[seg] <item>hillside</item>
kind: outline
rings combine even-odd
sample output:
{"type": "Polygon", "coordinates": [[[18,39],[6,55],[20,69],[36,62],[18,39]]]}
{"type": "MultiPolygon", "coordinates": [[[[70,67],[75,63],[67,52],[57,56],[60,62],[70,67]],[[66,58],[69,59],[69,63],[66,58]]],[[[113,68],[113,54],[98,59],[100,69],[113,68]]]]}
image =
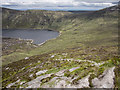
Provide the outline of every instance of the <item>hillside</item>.
{"type": "MultiPolygon", "coordinates": [[[[4,53],[2,58],[3,62],[3,87],[28,87],[28,88],[32,87],[36,88],[45,87],[72,87],[87,88],[94,87],[98,88],[102,87],[103,88],[107,88],[120,87],[120,75],[119,71],[120,67],[120,58],[118,54],[118,6],[114,6],[112,7],[97,11],[86,13],[77,13],[58,11],[49,11],[37,10],[19,11],[7,9],[3,9],[3,29],[27,29],[31,28],[36,29],[47,29],[56,30],[60,32],[60,36],[55,39],[50,40],[41,46],[37,46],[33,48],[34,45],[30,45],[22,44],[23,48],[19,48],[21,45],[17,43],[10,47],[13,48],[6,51],[11,53],[4,53]],[[111,76],[108,80],[108,78],[111,74],[111,76]]],[[[17,41],[7,40],[12,43],[17,41]]]]}
{"type": "Polygon", "coordinates": [[[16,28],[17,29],[21,28],[19,29],[33,28],[40,29],[45,28],[49,29],[47,28],[58,28],[57,26],[59,25],[56,25],[56,26],[52,24],[56,21],[57,21],[57,19],[70,14],[72,13],[60,11],[54,11],[38,10],[34,10],[20,11],[12,10],[4,8],[3,9],[3,29],[10,29],[14,28],[14,29],[16,28]]]}

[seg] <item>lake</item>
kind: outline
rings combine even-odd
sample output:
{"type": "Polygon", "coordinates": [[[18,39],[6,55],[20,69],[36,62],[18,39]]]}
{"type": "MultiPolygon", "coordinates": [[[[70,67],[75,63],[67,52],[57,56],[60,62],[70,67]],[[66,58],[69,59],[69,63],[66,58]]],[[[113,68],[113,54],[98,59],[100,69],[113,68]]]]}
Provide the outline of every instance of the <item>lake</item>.
{"type": "Polygon", "coordinates": [[[34,40],[33,43],[36,44],[40,44],[46,41],[47,40],[55,38],[60,35],[59,34],[59,33],[55,31],[47,30],[40,30],[36,29],[38,30],[33,29],[27,30],[19,30],[21,29],[17,30],[11,30],[6,29],[2,30],[2,36],[5,37],[17,38],[26,39],[30,39],[34,40]]]}

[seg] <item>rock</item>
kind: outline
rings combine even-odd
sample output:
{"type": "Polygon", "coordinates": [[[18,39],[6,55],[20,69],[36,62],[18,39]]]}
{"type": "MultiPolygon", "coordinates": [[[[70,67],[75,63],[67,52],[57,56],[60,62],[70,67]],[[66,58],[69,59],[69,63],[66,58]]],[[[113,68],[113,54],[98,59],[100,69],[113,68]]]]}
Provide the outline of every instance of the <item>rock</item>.
{"type": "Polygon", "coordinates": [[[114,81],[115,75],[114,71],[115,67],[112,67],[112,68],[105,70],[102,75],[101,74],[98,78],[94,78],[92,81],[93,86],[96,88],[114,88],[114,81]]]}
{"type": "Polygon", "coordinates": [[[29,57],[25,57],[25,59],[29,59],[29,57]]]}
{"type": "Polygon", "coordinates": [[[40,76],[35,79],[31,81],[26,83],[28,89],[29,88],[40,88],[40,84],[42,83],[41,80],[45,78],[49,77],[53,74],[45,74],[47,75],[40,76]]]}
{"type": "Polygon", "coordinates": [[[60,80],[55,86],[55,88],[64,88],[68,85],[65,80],[60,80]]]}
{"type": "Polygon", "coordinates": [[[56,73],[55,75],[60,76],[64,76],[64,72],[67,70],[65,69],[63,70],[62,70],[56,73]]]}
{"type": "Polygon", "coordinates": [[[55,56],[56,55],[52,55],[51,58],[54,58],[55,56]]]}
{"type": "Polygon", "coordinates": [[[8,84],[6,88],[10,88],[11,86],[15,85],[16,82],[12,83],[9,84],[9,86],[8,84]]]}
{"type": "Polygon", "coordinates": [[[90,77],[90,75],[87,76],[79,80],[78,80],[78,84],[76,85],[70,83],[70,81],[72,81],[72,79],[70,77],[68,78],[68,77],[55,77],[49,81],[48,83],[46,83],[40,87],[44,88],[47,87],[47,88],[89,88],[89,77],[90,77]],[[50,84],[50,83],[52,83],[50,84]],[[53,84],[51,85],[51,84],[53,84]],[[54,82],[54,83],[53,83],[54,82]]]}
{"type": "Polygon", "coordinates": [[[33,77],[33,74],[32,74],[30,75],[29,76],[29,77],[33,77]]]}
{"type": "Polygon", "coordinates": [[[75,85],[76,88],[89,88],[89,79],[90,75],[87,76],[79,80],[78,81],[78,85],[75,85]]]}
{"type": "Polygon", "coordinates": [[[44,71],[40,71],[35,74],[38,75],[39,75],[44,73],[48,71],[49,70],[42,70],[44,71]]]}
{"type": "Polygon", "coordinates": [[[6,88],[9,88],[19,82],[20,82],[20,79],[15,82],[11,83],[6,86],[6,88]]]}
{"type": "Polygon", "coordinates": [[[24,84],[26,81],[22,81],[21,83],[20,81],[20,85],[24,84]]]}
{"type": "Polygon", "coordinates": [[[71,68],[69,71],[71,72],[81,67],[73,67],[75,68],[71,68]]]}
{"type": "Polygon", "coordinates": [[[8,70],[10,68],[8,67],[5,69],[8,70]]]}
{"type": "Polygon", "coordinates": [[[89,79],[90,75],[89,75],[85,77],[84,78],[79,80],[77,85],[71,84],[72,83],[67,83],[67,81],[71,81],[71,79],[66,77],[62,78],[60,78],[62,79],[58,81],[60,82],[56,82],[55,88],[89,88],[89,79]]]}

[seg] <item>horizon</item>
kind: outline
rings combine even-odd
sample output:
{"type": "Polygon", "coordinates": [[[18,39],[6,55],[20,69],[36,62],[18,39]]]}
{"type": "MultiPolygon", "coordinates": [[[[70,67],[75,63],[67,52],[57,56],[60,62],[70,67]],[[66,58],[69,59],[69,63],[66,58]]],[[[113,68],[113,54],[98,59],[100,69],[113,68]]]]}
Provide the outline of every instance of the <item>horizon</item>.
{"type": "Polygon", "coordinates": [[[81,11],[79,10],[86,11],[94,11],[109,7],[113,6],[118,4],[119,0],[111,0],[107,1],[101,0],[90,0],[92,1],[87,0],[81,1],[83,0],[37,0],[39,1],[33,0],[26,0],[28,1],[24,0],[5,0],[1,2],[1,7],[12,9],[19,10],[44,10],[59,11],[81,11]]]}
{"type": "MultiPolygon", "coordinates": [[[[3,8],[9,9],[22,11],[33,10],[40,10],[53,11],[98,11],[96,10],[84,9],[39,9],[41,8],[33,9],[17,9],[5,7],[0,7],[3,8]]],[[[100,8],[99,10],[101,10],[100,8]]]]}

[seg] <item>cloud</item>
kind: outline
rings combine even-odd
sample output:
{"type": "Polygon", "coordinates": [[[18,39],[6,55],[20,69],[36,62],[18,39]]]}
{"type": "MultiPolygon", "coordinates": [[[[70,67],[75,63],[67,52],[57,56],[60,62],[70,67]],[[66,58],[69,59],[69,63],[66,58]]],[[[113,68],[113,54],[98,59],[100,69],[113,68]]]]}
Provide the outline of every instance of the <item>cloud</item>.
{"type": "Polygon", "coordinates": [[[115,3],[119,1],[117,0],[108,0],[110,1],[106,0],[107,1],[103,0],[83,0],[85,1],[81,0],[2,0],[2,3],[1,3],[3,7],[11,7],[15,9],[19,8],[20,10],[20,8],[23,9],[30,9],[34,8],[32,9],[36,8],[40,9],[45,8],[45,9],[49,8],[47,9],[51,8],[62,9],[60,8],[65,9],[63,8],[67,9],[66,8],[70,9],[70,7],[76,9],[74,8],[79,9],[77,8],[81,9],[85,9],[83,8],[88,9],[99,9],[115,5],[117,4],[115,3]]]}
{"type": "Polygon", "coordinates": [[[83,2],[94,3],[107,3],[114,2],[118,2],[120,0],[73,0],[79,2],[85,1],[83,2]]]}
{"type": "Polygon", "coordinates": [[[93,7],[98,6],[96,7],[108,6],[112,6],[116,4],[110,3],[93,3],[81,2],[80,5],[89,6],[93,7]]]}

